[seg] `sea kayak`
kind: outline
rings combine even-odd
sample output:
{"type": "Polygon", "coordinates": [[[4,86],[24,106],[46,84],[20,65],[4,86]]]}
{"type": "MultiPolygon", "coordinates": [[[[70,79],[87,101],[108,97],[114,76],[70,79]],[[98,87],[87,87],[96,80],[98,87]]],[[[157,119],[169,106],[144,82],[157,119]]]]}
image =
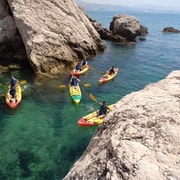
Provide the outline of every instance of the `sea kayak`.
{"type": "Polygon", "coordinates": [[[109,72],[108,72],[102,76],[99,80],[100,85],[101,84],[109,81],[113,79],[114,77],[115,79],[115,77],[119,71],[118,67],[117,69],[116,67],[115,72],[114,74],[109,74],[109,72]]]}
{"type": "Polygon", "coordinates": [[[70,84],[69,89],[70,95],[74,103],[78,104],[80,102],[81,98],[81,90],[79,85],[75,86],[77,87],[75,88],[71,85],[70,84]]]}
{"type": "Polygon", "coordinates": [[[12,98],[10,94],[10,87],[9,85],[7,90],[5,100],[6,98],[6,104],[7,104],[9,108],[14,109],[19,105],[22,99],[22,90],[20,85],[18,83],[16,86],[16,98],[12,98]]]}
{"type": "MultiPolygon", "coordinates": [[[[99,110],[97,110],[83,117],[78,120],[78,125],[81,126],[91,126],[98,125],[103,123],[104,119],[105,116],[101,117],[103,116],[97,116],[99,110]]],[[[116,104],[113,104],[108,106],[110,109],[111,110],[114,106],[116,104]]]]}
{"type": "Polygon", "coordinates": [[[83,66],[81,71],[77,71],[74,69],[72,70],[70,74],[76,76],[77,76],[81,75],[88,71],[89,67],[87,64],[84,68],[83,66]]]}

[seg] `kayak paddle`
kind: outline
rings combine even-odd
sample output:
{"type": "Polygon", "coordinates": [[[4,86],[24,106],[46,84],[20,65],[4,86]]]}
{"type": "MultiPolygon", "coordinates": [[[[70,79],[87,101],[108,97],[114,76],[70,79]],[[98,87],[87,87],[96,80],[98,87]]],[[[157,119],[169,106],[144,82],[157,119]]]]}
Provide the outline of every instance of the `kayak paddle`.
{"type": "MultiPolygon", "coordinates": [[[[68,87],[64,84],[60,85],[59,84],[59,88],[64,88],[68,87]]],[[[85,83],[87,84],[82,85],[85,87],[91,87],[91,84],[85,83]]],[[[80,86],[81,86],[81,85],[80,84],[80,86]]]]}
{"type": "Polygon", "coordinates": [[[97,100],[95,96],[94,95],[90,93],[89,96],[91,100],[97,102],[95,103],[100,104],[97,100]]]}

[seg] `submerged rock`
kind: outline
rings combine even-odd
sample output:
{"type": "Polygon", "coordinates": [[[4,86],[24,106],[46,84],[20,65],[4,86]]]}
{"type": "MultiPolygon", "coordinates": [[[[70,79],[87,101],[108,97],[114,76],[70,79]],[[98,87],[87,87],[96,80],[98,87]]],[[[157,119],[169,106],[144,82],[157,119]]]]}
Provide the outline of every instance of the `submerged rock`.
{"type": "Polygon", "coordinates": [[[64,178],[64,180],[75,179],[108,179],[106,180],[135,179],[141,180],[148,179],[154,179],[165,180],[170,179],[175,180],[180,179],[180,131],[180,71],[174,71],[163,80],[149,85],[140,91],[134,92],[124,97],[116,103],[115,108],[106,116],[104,123],[100,126],[83,155],[73,166],[69,172],[64,178]]]}

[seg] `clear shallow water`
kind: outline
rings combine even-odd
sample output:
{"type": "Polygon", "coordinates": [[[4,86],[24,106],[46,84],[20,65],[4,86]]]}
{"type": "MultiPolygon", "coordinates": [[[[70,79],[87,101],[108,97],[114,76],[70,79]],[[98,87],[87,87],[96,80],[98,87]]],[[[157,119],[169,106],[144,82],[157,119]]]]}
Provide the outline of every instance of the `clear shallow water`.
{"type": "MultiPolygon", "coordinates": [[[[180,69],[180,34],[165,34],[161,32],[164,27],[171,26],[180,29],[179,19],[180,15],[170,14],[157,14],[134,12],[127,12],[127,14],[133,15],[139,19],[142,25],[148,27],[149,34],[146,37],[146,41],[139,42],[134,46],[126,47],[122,47],[110,42],[106,42],[107,48],[104,53],[97,56],[89,61],[91,68],[86,74],[80,77],[81,81],[82,99],[81,103],[78,105],[73,104],[70,98],[68,88],[59,88],[60,84],[68,84],[69,74],[54,80],[47,80],[35,84],[33,75],[29,71],[13,69],[5,73],[0,73],[0,82],[2,85],[0,88],[0,93],[4,95],[11,72],[21,80],[27,80],[26,84],[22,86],[23,90],[23,101],[17,109],[13,110],[8,109],[2,99],[0,106],[0,179],[47,179],[49,180],[60,179],[65,176],[72,164],[80,157],[87,146],[91,137],[95,132],[97,127],[92,127],[82,128],[77,126],[77,120],[84,115],[98,108],[96,104],[89,99],[89,93],[93,93],[100,102],[105,100],[110,104],[115,103],[127,94],[141,89],[147,84],[159,81],[169,74],[173,70],[180,69]],[[114,80],[103,85],[98,85],[98,80],[104,71],[105,71],[112,65],[120,67],[120,72],[114,80]],[[90,83],[92,87],[83,87],[84,83],[90,83]]],[[[88,12],[89,15],[100,22],[107,27],[113,16],[122,12],[88,12]]]]}

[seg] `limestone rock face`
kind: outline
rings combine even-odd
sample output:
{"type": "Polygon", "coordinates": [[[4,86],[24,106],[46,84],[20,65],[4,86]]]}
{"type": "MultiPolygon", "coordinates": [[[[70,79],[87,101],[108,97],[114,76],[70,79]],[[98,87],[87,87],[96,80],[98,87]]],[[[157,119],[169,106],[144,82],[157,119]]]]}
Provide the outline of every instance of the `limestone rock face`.
{"type": "Polygon", "coordinates": [[[132,16],[125,14],[119,14],[121,15],[114,16],[112,22],[110,24],[110,30],[112,31],[113,35],[120,35],[125,38],[129,41],[135,41],[136,36],[139,35],[143,35],[148,33],[147,30],[147,28],[141,25],[139,21],[139,20],[132,16]]]}
{"type": "Polygon", "coordinates": [[[141,180],[168,180],[166,179],[176,180],[180,179],[180,71],[173,71],[165,79],[153,84],[148,85],[142,90],[129,94],[116,103],[115,107],[106,117],[104,123],[100,126],[83,155],[74,165],[63,180],[76,179],[80,180],[85,179],[128,180],[128,179],[141,180]]]}
{"type": "Polygon", "coordinates": [[[16,25],[23,40],[29,60],[35,72],[42,74],[47,74],[46,73],[54,75],[55,74],[61,73],[62,69],[72,65],[78,60],[88,56],[95,55],[100,51],[104,51],[105,47],[97,32],[91,24],[88,19],[80,8],[75,4],[73,0],[63,0],[59,1],[55,0],[38,0],[34,1],[28,0],[25,1],[21,0],[8,0],[9,5],[13,14],[16,24],[16,25]]]}

